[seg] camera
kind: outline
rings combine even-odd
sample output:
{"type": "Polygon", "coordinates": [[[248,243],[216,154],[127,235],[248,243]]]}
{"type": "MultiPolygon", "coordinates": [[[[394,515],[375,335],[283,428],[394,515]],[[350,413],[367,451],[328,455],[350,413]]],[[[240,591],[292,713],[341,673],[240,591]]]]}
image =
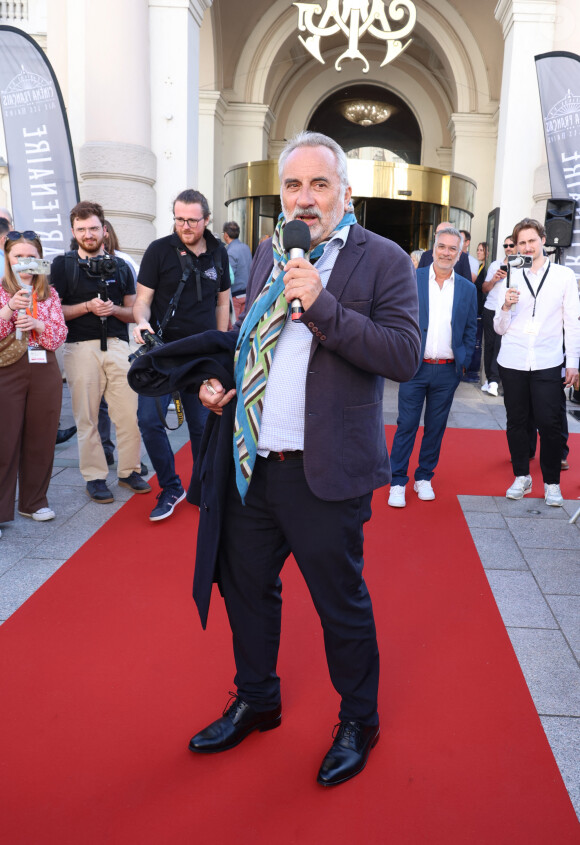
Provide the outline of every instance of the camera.
{"type": "Polygon", "coordinates": [[[532,256],[519,254],[507,256],[507,259],[510,270],[521,269],[526,269],[531,267],[533,262],[532,256]]]}
{"type": "Polygon", "coordinates": [[[79,263],[83,265],[90,276],[101,278],[105,276],[114,274],[117,267],[117,262],[116,258],[107,254],[79,259],[79,263]]]}
{"type": "Polygon", "coordinates": [[[164,346],[163,342],[157,335],[152,333],[147,330],[142,330],[141,335],[144,341],[142,346],[129,356],[128,360],[131,362],[144,355],[156,348],[164,346]]]}

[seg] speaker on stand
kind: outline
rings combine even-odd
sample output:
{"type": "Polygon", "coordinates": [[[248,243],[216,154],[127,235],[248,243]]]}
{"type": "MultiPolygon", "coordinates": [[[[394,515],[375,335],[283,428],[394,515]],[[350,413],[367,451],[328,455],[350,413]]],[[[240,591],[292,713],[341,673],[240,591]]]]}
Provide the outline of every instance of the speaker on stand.
{"type": "Polygon", "coordinates": [[[545,246],[555,248],[556,252],[556,263],[560,263],[561,250],[571,246],[573,235],[576,201],[568,198],[550,198],[547,202],[545,221],[546,239],[545,246]]]}

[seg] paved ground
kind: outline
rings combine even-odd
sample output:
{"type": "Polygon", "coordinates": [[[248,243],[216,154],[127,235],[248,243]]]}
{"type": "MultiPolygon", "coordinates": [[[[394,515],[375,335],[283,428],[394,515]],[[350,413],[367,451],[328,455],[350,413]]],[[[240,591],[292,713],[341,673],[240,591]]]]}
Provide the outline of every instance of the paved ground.
{"type": "MultiPolygon", "coordinates": [[[[567,501],[564,508],[547,508],[540,499],[527,497],[519,502],[509,502],[503,497],[461,496],[460,501],[480,557],[545,730],[577,812],[580,818],[580,521],[570,526],[567,521],[580,505],[578,499],[567,501]]],[[[17,515],[14,523],[4,525],[0,546],[0,622],[4,621],[78,549],[133,494],[117,486],[114,466],[108,477],[115,496],[115,504],[99,505],[88,500],[78,468],[77,438],[57,447],[49,500],[58,516],[53,522],[38,524],[17,515]]],[[[482,394],[478,386],[461,384],[456,394],[449,422],[452,427],[505,430],[504,400],[482,394]]],[[[397,386],[387,383],[384,405],[385,423],[396,423],[397,386]]],[[[580,432],[580,421],[575,418],[580,406],[569,404],[569,426],[571,432],[580,432]]],[[[66,386],[61,424],[65,427],[73,423],[66,386]]],[[[183,430],[170,435],[176,450],[186,441],[183,430]]],[[[569,457],[576,477],[580,454],[576,448],[569,457]]]]}

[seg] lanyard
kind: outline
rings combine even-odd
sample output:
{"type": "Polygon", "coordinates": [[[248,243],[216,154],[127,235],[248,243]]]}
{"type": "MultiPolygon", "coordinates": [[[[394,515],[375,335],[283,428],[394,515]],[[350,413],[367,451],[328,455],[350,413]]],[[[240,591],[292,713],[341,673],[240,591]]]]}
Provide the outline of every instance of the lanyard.
{"type": "MultiPolygon", "coordinates": [[[[37,295],[35,290],[33,290],[32,295],[32,312],[30,308],[26,308],[26,312],[36,320],[38,313],[38,302],[37,295]]],[[[30,340],[33,345],[37,345],[37,337],[36,333],[33,329],[30,334],[30,340]]]]}
{"type": "Polygon", "coordinates": [[[543,276],[535,294],[524,270],[522,270],[523,276],[530,292],[534,300],[534,305],[533,307],[532,320],[535,316],[536,304],[537,298],[547,276],[551,266],[548,261],[548,266],[543,276]]]}

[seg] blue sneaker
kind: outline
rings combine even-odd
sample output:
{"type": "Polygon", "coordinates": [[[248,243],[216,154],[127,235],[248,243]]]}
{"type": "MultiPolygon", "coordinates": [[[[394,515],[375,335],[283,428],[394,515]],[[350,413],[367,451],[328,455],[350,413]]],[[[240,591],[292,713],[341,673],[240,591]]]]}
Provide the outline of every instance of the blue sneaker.
{"type": "Polygon", "coordinates": [[[177,504],[184,499],[186,494],[182,487],[180,491],[176,491],[172,489],[165,489],[160,492],[157,497],[157,504],[150,514],[150,521],[159,521],[168,518],[173,512],[177,504]]]}

